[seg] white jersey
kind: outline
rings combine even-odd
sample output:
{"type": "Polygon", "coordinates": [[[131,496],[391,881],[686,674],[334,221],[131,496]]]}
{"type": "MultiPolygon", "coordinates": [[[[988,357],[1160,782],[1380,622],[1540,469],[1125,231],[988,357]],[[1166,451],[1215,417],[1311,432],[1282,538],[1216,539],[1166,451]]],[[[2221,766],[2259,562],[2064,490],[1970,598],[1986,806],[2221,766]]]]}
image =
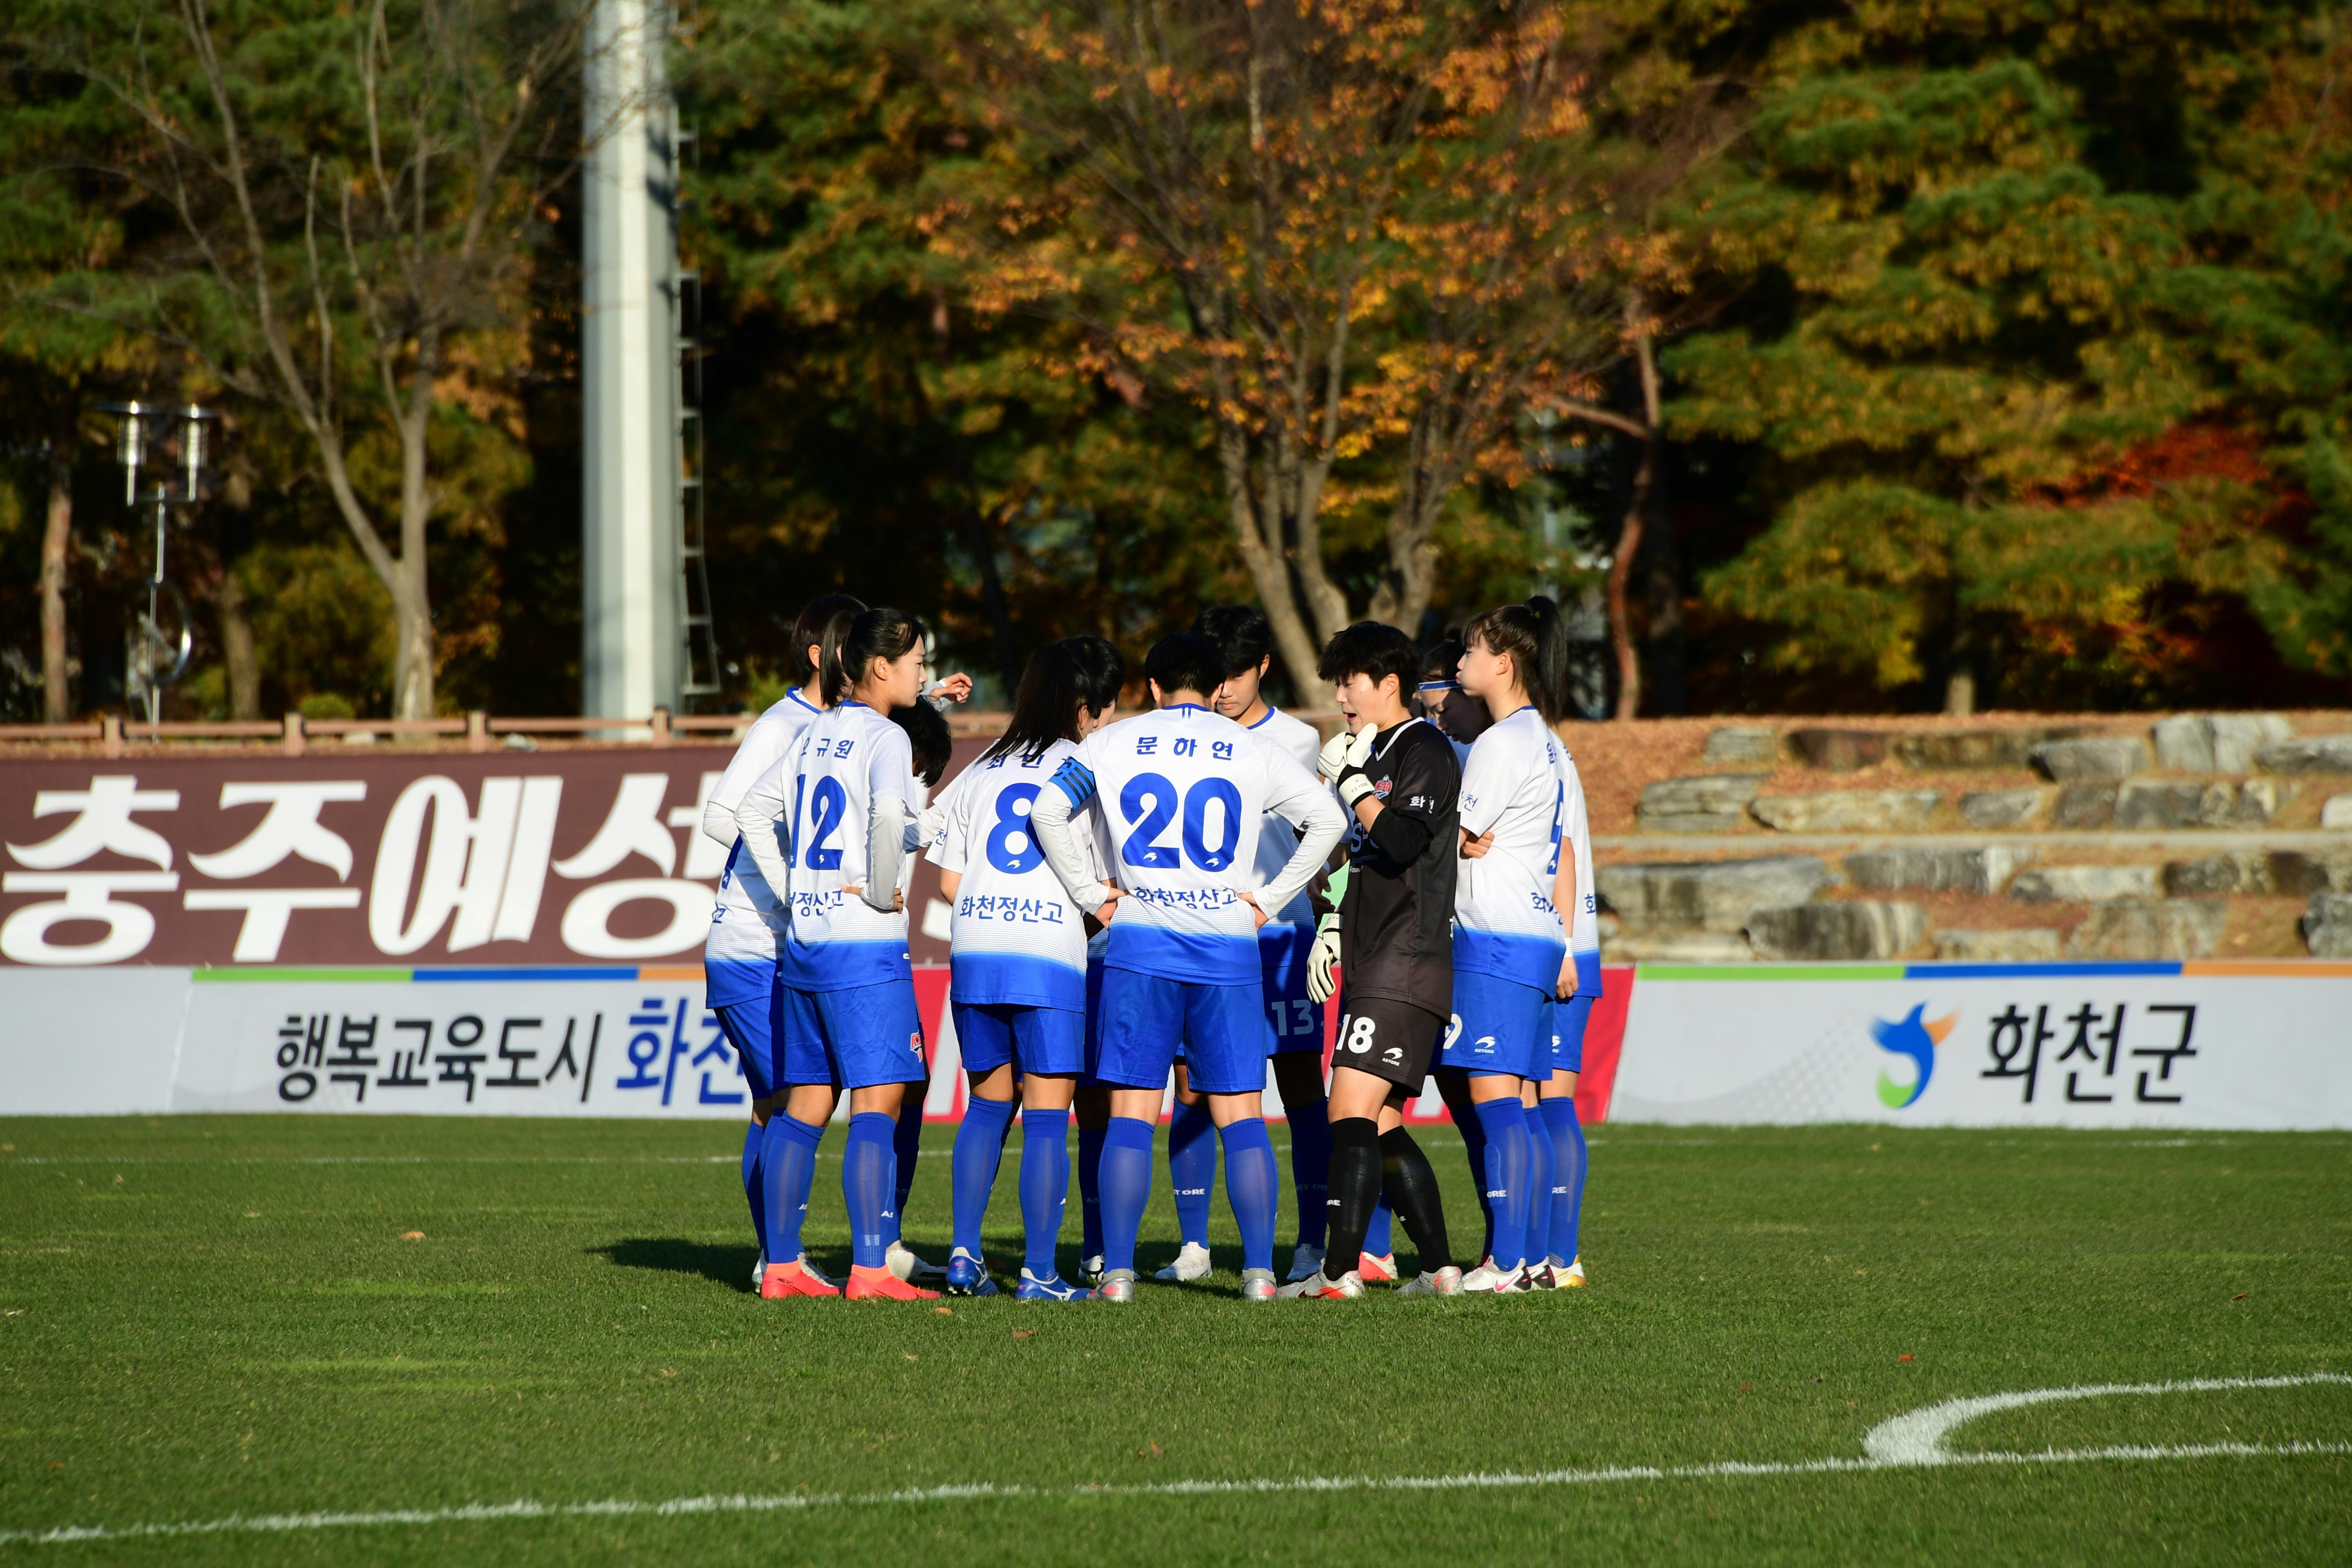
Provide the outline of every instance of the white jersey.
{"type": "MultiPolygon", "coordinates": [[[[782,910],[739,837],[730,853],[719,880],[711,929],[707,939],[705,963],[708,1004],[714,1006],[765,1003],[771,993],[784,923],[782,910]]],[[[708,799],[732,815],[756,782],[793,752],[807,724],[822,712],[794,689],[756,719],[708,799]]]]}
{"type": "MultiPolygon", "coordinates": [[[[1310,774],[1317,772],[1323,738],[1312,725],[1269,706],[1266,713],[1247,729],[1291,754],[1310,774]]],[[[1310,892],[1304,890],[1281,910],[1268,910],[1268,922],[1258,931],[1266,963],[1271,964],[1280,953],[1287,953],[1292,926],[1312,929],[1317,921],[1310,892]]],[[[1297,824],[1289,824],[1277,814],[1270,814],[1260,833],[1256,865],[1261,885],[1276,879],[1297,844],[1297,824]]]]}
{"type": "Polygon", "coordinates": [[[1532,706],[1523,708],[1485,731],[1472,745],[1462,782],[1460,826],[1474,838],[1494,830],[1494,843],[1482,858],[1460,861],[1456,884],[1454,961],[1456,971],[1488,974],[1553,993],[1566,950],[1566,931],[1552,897],[1568,785],[1567,751],[1532,706]]]}
{"type": "MultiPolygon", "coordinates": [[[[1037,796],[1078,746],[1061,739],[1033,758],[1010,752],[973,763],[949,788],[944,817],[928,856],[942,871],[961,875],[951,921],[951,995],[959,1004],[1040,1006],[1069,1011],[1085,1011],[1087,941],[1084,919],[1035,842],[1028,820],[1037,796]]],[[[1098,805],[1073,818],[1074,834],[1087,851],[1089,869],[1098,879],[1109,874],[1098,805]]]]}
{"type": "Polygon", "coordinates": [[[1597,955],[1600,949],[1597,902],[1586,803],[1573,757],[1563,746],[1561,753],[1564,790],[1560,838],[1571,850],[1575,881],[1575,903],[1568,922],[1569,951],[1575,955],[1597,955]]]}
{"type": "Polygon", "coordinates": [[[1087,737],[1054,776],[1075,813],[1097,799],[1114,850],[1110,879],[1126,890],[1111,923],[1105,963],[1194,984],[1258,984],[1261,971],[1254,913],[1239,894],[1265,889],[1285,907],[1318,870],[1344,827],[1344,816],[1328,789],[1282,746],[1198,705],[1181,703],[1113,723],[1087,737]],[[1283,858],[1289,871],[1270,881],[1258,871],[1258,839],[1269,811],[1299,824],[1305,837],[1283,858]]]}
{"type": "Polygon", "coordinates": [[[849,888],[866,888],[872,814],[881,802],[897,801],[907,820],[914,818],[911,747],[905,731],[864,703],[847,702],[809,722],[795,751],[782,765],[788,804],[789,924],[777,971],[786,984],[803,991],[836,990],[911,979],[906,912],[877,910],[849,888]]]}

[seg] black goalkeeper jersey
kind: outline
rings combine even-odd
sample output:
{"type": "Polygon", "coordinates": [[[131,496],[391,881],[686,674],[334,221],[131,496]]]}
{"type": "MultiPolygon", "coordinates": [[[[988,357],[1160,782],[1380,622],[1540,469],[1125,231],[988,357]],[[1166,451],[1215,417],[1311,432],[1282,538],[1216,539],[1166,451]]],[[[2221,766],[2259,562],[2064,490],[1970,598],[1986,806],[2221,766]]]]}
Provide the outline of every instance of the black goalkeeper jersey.
{"type": "Polygon", "coordinates": [[[1365,767],[1384,806],[1375,831],[1368,833],[1351,813],[1347,844],[1351,870],[1341,908],[1341,961],[1347,997],[1381,997],[1405,1002],[1443,1017],[1451,1016],[1453,993],[1452,926],[1457,873],[1459,766],[1452,745],[1435,726],[1415,718],[1376,736],[1372,758],[1365,767]],[[1402,861],[1390,851],[1401,839],[1422,838],[1416,851],[1402,861]]]}

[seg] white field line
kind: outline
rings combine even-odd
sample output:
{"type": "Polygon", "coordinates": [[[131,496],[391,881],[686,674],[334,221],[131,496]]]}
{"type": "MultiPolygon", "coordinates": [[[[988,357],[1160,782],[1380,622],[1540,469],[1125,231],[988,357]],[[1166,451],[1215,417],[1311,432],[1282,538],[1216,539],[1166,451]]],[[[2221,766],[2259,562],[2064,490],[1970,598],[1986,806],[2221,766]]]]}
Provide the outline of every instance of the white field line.
{"type": "Polygon", "coordinates": [[[1984,1407],[1944,1421],[1931,1445],[1881,1442],[1881,1451],[1927,1457],[1830,1458],[1795,1461],[1723,1461],[1695,1465],[1463,1473],[1417,1477],[1302,1477],[1045,1488],[982,1482],[863,1493],[698,1496],[656,1501],[619,1499],[564,1504],[527,1500],[450,1508],[231,1516],[205,1521],[0,1531],[0,1544],[51,1544],[231,1533],[282,1533],[345,1528],[414,1526],[518,1520],[732,1514],[994,1500],[1068,1500],[1354,1492],[1428,1492],[1592,1486],[1633,1480],[1699,1480],[1872,1472],[1943,1466],[2004,1466],[2352,1455],[2352,1443],[2134,1445],[2021,1452],[1946,1453],[1939,1436],[1971,1415],[2044,1401],[2116,1394],[2352,1383],[2352,1375],[2315,1373],[2258,1379],[2212,1379],[2139,1385],[2093,1385],[1952,1401],[1880,1424],[1872,1438],[1918,1418],[1969,1405],[1984,1407]]]}
{"type": "Polygon", "coordinates": [[[2046,1403],[2119,1396],[2286,1387],[2319,1384],[2352,1384],[2352,1375],[2322,1373],[2263,1378],[2203,1378],[2135,1384],[2096,1384],[2017,1392],[1951,1400],[1894,1417],[1872,1428],[1864,1438],[1864,1454],[1882,1464],[1924,1466],[1962,1462],[1967,1457],[1950,1454],[1944,1446],[1950,1433],[1960,1425],[1992,1413],[2046,1403]]]}

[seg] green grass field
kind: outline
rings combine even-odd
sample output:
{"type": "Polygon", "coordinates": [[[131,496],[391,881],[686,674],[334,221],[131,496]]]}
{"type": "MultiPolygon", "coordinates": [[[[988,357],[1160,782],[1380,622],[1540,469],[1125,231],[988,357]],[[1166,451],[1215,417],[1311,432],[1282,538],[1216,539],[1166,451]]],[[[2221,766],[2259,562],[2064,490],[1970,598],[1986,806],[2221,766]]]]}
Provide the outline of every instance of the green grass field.
{"type": "MultiPolygon", "coordinates": [[[[1356,1481],[1858,1458],[1874,1424],[1944,1399],[2065,1385],[2352,1372],[2352,1137],[1607,1128],[1595,1131],[1586,1237],[1591,1290],[1478,1301],[1241,1304],[1236,1239],[1220,1205],[1219,1274],[1202,1287],[1148,1289],[1132,1307],[759,1301],[734,1163],[740,1134],[725,1125],[276,1118],[0,1121],[0,1557],[34,1562],[853,1561],[1484,1561],[1506,1552],[1601,1562],[2345,1562],[2352,1548],[2352,1384],[2079,1399],[1990,1415],[1954,1432],[1953,1451],[2311,1443],[2320,1451],[1782,1473],[1185,1492],[1182,1482],[1356,1481]],[[553,1510],[530,1516],[41,1542],[58,1525],[132,1527],[318,1511],[432,1510],[521,1500],[553,1510]],[[564,1505],[738,1496],[808,1504],[695,1511],[565,1512],[564,1505]],[[894,1490],[989,1486],[1021,1495],[892,1497],[894,1490]]],[[[933,1130],[907,1230],[919,1250],[945,1255],[948,1131],[933,1130]]],[[[836,1163],[822,1168],[809,1236],[821,1260],[845,1263],[836,1163]]],[[[1017,1257],[1014,1148],[992,1215],[991,1254],[1017,1257]]],[[[1475,1243],[1459,1144],[1439,1128],[1427,1140],[1475,1243]]],[[[1174,1251],[1165,1193],[1146,1230],[1148,1268],[1174,1251]]]]}

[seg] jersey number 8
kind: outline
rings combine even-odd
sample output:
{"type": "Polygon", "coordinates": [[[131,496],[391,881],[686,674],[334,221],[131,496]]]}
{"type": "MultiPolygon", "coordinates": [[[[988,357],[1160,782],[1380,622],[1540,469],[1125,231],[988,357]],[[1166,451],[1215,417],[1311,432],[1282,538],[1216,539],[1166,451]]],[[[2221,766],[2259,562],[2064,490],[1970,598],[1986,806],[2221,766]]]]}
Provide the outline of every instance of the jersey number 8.
{"type": "Polygon", "coordinates": [[[1121,861],[1133,867],[1175,869],[1187,858],[1204,872],[1223,872],[1234,864],[1241,829],[1239,792],[1230,781],[1213,777],[1199,778],[1182,796],[1182,847],[1156,842],[1176,816],[1179,795],[1174,784],[1163,775],[1148,773],[1132,777],[1120,794],[1120,807],[1133,830],[1121,847],[1121,861]],[[1222,841],[1213,846],[1207,842],[1208,809],[1213,803],[1222,806],[1222,841]]]}
{"type": "Polygon", "coordinates": [[[1003,790],[997,797],[995,820],[985,844],[986,859],[993,868],[1007,875],[1030,872],[1044,861],[1030,825],[1030,815],[1041,786],[1034,784],[1015,784],[1003,790]],[[1022,839],[1021,848],[1013,849],[1012,841],[1016,836],[1022,839]]]}

